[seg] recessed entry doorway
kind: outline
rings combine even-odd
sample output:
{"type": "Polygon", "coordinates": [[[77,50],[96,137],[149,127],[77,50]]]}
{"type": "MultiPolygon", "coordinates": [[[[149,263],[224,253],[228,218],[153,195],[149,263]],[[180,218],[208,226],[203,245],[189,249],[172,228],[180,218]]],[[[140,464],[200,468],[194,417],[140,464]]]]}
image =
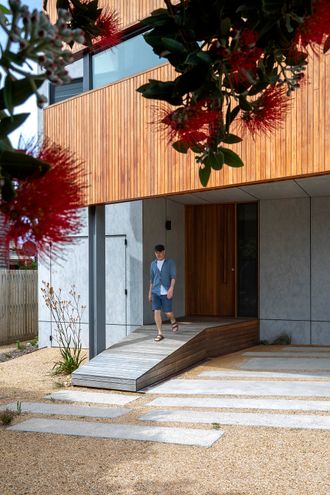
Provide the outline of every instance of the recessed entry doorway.
{"type": "Polygon", "coordinates": [[[237,317],[241,316],[258,317],[258,203],[223,204],[191,205],[185,207],[186,250],[185,285],[186,315],[199,316],[237,317]]]}

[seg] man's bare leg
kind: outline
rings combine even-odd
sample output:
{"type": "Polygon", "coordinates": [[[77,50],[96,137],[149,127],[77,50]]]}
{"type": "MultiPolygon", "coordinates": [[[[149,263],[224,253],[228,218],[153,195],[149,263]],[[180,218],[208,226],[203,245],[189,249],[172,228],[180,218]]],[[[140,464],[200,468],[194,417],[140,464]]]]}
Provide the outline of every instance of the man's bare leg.
{"type": "Polygon", "coordinates": [[[158,335],[162,335],[162,325],[161,310],[154,310],[154,319],[156,324],[158,335]]]}
{"type": "Polygon", "coordinates": [[[166,315],[170,320],[172,327],[172,329],[175,333],[178,329],[178,327],[176,319],[173,312],[168,312],[170,313],[165,313],[166,315]]]}

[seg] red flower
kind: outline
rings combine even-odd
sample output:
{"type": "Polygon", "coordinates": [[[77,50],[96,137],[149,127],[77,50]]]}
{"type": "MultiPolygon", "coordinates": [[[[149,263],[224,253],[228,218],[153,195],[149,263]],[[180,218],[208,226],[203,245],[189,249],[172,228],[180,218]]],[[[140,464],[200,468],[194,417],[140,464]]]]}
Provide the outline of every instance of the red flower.
{"type": "Polygon", "coordinates": [[[228,68],[229,75],[228,76],[230,83],[236,90],[242,85],[248,87],[252,83],[251,79],[255,76],[257,68],[257,62],[260,58],[263,52],[264,51],[256,46],[257,38],[257,33],[248,29],[243,29],[239,31],[234,30],[233,35],[234,39],[232,49],[222,47],[218,49],[218,53],[225,62],[228,68]]]}
{"type": "Polygon", "coordinates": [[[247,111],[243,111],[241,118],[241,122],[244,127],[253,134],[260,132],[267,132],[276,129],[277,126],[283,122],[290,104],[290,102],[286,94],[286,89],[282,86],[278,86],[270,85],[256,101],[251,103],[252,109],[247,111]]]}
{"type": "Polygon", "coordinates": [[[105,48],[109,48],[117,45],[120,41],[120,36],[119,21],[118,14],[114,11],[103,8],[99,17],[96,22],[96,26],[100,31],[98,35],[93,39],[93,49],[105,48]]]}
{"type": "Polygon", "coordinates": [[[10,242],[14,243],[19,253],[25,255],[25,245],[31,256],[31,246],[35,245],[35,252],[41,255],[48,254],[50,244],[55,243],[53,251],[56,255],[62,245],[72,242],[71,235],[78,233],[82,225],[79,213],[76,209],[82,206],[86,187],[80,164],[70,151],[64,149],[57,145],[45,142],[37,151],[28,149],[27,153],[32,154],[37,158],[46,162],[50,165],[49,171],[43,175],[35,175],[24,180],[17,181],[17,188],[15,197],[2,207],[7,225],[6,240],[8,247],[10,242]]]}
{"type": "Polygon", "coordinates": [[[312,15],[306,17],[306,19],[297,31],[296,41],[304,47],[308,45],[317,45],[321,46],[325,43],[326,39],[330,34],[330,5],[329,0],[315,0],[313,3],[313,10],[312,15]]]}
{"type": "Polygon", "coordinates": [[[181,141],[191,146],[198,144],[204,141],[209,137],[210,131],[210,127],[214,128],[219,118],[219,112],[208,108],[208,104],[205,102],[200,102],[195,104],[191,104],[185,107],[181,107],[169,112],[167,108],[161,109],[162,115],[159,123],[166,128],[169,142],[177,140],[181,141]]]}

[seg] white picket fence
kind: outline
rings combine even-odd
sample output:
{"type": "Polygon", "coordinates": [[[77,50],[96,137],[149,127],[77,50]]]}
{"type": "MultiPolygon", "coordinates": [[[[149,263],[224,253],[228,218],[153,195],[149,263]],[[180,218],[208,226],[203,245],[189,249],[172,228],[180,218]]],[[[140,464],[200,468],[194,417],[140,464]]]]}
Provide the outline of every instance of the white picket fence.
{"type": "Polygon", "coordinates": [[[22,341],[31,339],[37,335],[38,331],[38,305],[37,270],[6,270],[0,269],[0,345],[8,344],[18,340],[22,341]]]}

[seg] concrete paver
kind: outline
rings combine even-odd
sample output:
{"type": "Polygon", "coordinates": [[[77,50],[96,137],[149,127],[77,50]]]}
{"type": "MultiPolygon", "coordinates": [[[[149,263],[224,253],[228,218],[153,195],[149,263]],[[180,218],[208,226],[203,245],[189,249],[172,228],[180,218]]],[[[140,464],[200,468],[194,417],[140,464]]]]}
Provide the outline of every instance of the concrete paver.
{"type": "Polygon", "coordinates": [[[185,445],[191,445],[205,447],[209,447],[223,435],[223,431],[219,430],[204,430],[198,429],[144,426],[129,424],[114,424],[95,422],[69,421],[53,419],[35,418],[20,423],[8,428],[8,430],[16,432],[33,432],[101,438],[121,439],[147,441],[185,445]]]}
{"type": "Polygon", "coordinates": [[[273,381],[241,380],[209,380],[191,379],[187,380],[181,379],[173,379],[166,382],[146,389],[146,393],[159,394],[219,395],[268,396],[297,397],[330,397],[330,386],[329,382],[313,381],[308,382],[296,381],[273,381]]]}
{"type": "MultiPolygon", "coordinates": [[[[69,405],[25,402],[20,404],[22,412],[41,414],[54,415],[52,414],[90,417],[99,418],[110,418],[108,419],[119,417],[128,414],[132,410],[125,408],[112,408],[69,405]]],[[[17,411],[17,402],[5,405],[0,405],[0,411],[7,408],[13,411],[17,411]]]]}
{"type": "Polygon", "coordinates": [[[261,413],[227,413],[191,411],[183,411],[154,411],[146,414],[138,419],[145,421],[170,422],[200,423],[209,424],[250,426],[271,427],[293,428],[306,429],[330,429],[330,416],[302,415],[273,414],[261,413]]]}
{"type": "Polygon", "coordinates": [[[242,353],[242,356],[257,357],[273,357],[291,359],[299,358],[297,359],[316,358],[330,358],[330,352],[292,352],[294,351],[288,352],[289,351],[283,352],[259,351],[249,351],[242,353]]]}
{"type": "Polygon", "coordinates": [[[317,352],[321,351],[321,352],[325,351],[326,352],[330,352],[330,346],[306,346],[300,347],[302,346],[296,346],[290,345],[281,349],[281,351],[285,351],[294,352],[298,351],[301,352],[313,352],[317,351],[317,352]]]}
{"type": "Polygon", "coordinates": [[[318,371],[325,370],[330,371],[330,358],[306,358],[292,359],[271,357],[265,358],[260,357],[260,358],[255,357],[247,360],[240,365],[240,369],[249,370],[265,370],[263,371],[272,370],[284,371],[287,370],[295,370],[299,371],[312,370],[318,371]]]}
{"type": "Polygon", "coordinates": [[[251,378],[258,378],[281,379],[290,379],[294,380],[297,379],[330,378],[330,371],[313,371],[300,372],[296,371],[288,372],[274,372],[252,371],[230,370],[227,371],[223,370],[216,370],[212,371],[204,371],[197,376],[204,377],[208,377],[213,378],[220,377],[251,378]]]}
{"type": "Polygon", "coordinates": [[[54,392],[45,396],[44,399],[52,399],[60,401],[78,402],[91,403],[108,404],[117,405],[123,405],[131,402],[139,398],[141,395],[128,395],[111,393],[88,392],[67,390],[63,391],[54,392]]]}
{"type": "Polygon", "coordinates": [[[220,408],[243,409],[285,410],[300,411],[330,411],[330,401],[317,401],[295,400],[271,399],[244,399],[236,398],[232,399],[214,398],[205,397],[201,398],[191,397],[159,397],[145,405],[149,407],[177,407],[200,408],[220,408]]]}

